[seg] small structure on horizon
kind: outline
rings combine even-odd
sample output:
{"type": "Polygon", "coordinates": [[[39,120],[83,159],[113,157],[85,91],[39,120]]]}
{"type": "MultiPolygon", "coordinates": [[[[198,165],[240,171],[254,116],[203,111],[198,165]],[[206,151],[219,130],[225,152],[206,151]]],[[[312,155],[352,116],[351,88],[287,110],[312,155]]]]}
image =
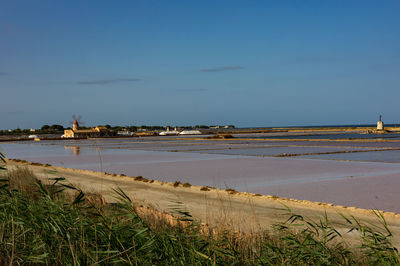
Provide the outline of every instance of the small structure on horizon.
{"type": "Polygon", "coordinates": [[[382,120],[382,115],[379,116],[379,121],[377,123],[377,130],[379,131],[383,131],[384,129],[384,124],[382,120]]]}
{"type": "Polygon", "coordinates": [[[180,133],[177,129],[177,127],[174,128],[174,130],[171,130],[171,126],[167,125],[166,127],[166,131],[163,131],[158,134],[161,136],[174,135],[178,135],[180,133]]]}
{"type": "Polygon", "coordinates": [[[75,119],[73,124],[72,129],[70,129],[64,130],[64,135],[61,137],[66,138],[80,138],[97,137],[106,136],[108,135],[108,131],[107,127],[103,126],[99,126],[93,127],[87,130],[83,130],[79,129],[79,125],[77,119],[76,121],[75,119]]]}
{"type": "Polygon", "coordinates": [[[202,133],[201,131],[197,130],[184,130],[180,132],[179,135],[201,135],[202,133]]]}
{"type": "Polygon", "coordinates": [[[117,135],[120,136],[131,136],[135,135],[135,133],[127,130],[125,129],[123,130],[117,131],[117,135]]]}

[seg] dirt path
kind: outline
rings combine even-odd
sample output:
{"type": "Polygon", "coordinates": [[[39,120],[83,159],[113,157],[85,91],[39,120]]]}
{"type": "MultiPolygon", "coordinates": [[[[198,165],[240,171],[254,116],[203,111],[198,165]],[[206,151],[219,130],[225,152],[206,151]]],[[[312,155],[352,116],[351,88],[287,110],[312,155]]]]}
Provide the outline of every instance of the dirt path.
{"type": "MultiPolygon", "coordinates": [[[[377,219],[372,211],[350,207],[334,206],[330,204],[279,198],[271,196],[262,196],[249,193],[239,193],[231,194],[224,190],[214,189],[207,191],[201,191],[201,187],[196,186],[186,187],[180,185],[175,188],[173,184],[156,181],[152,183],[134,180],[134,178],[85,170],[79,170],[60,167],[37,165],[9,161],[7,165],[9,169],[20,166],[27,166],[39,177],[43,179],[58,177],[64,177],[71,183],[88,192],[100,192],[108,202],[115,200],[113,189],[119,187],[127,194],[140,204],[153,207],[159,210],[173,213],[176,208],[189,211],[193,217],[213,226],[217,226],[222,223],[230,225],[235,230],[256,230],[260,228],[269,228],[274,224],[286,221],[289,216],[285,209],[289,208],[292,212],[315,220],[321,217],[326,213],[330,221],[340,233],[344,233],[348,231],[348,226],[340,213],[348,217],[352,215],[363,222],[378,224],[377,219]]],[[[400,214],[385,212],[384,215],[394,235],[395,246],[400,247],[400,214]]],[[[351,235],[346,233],[346,237],[351,242],[359,238],[354,230],[351,235]]]]}

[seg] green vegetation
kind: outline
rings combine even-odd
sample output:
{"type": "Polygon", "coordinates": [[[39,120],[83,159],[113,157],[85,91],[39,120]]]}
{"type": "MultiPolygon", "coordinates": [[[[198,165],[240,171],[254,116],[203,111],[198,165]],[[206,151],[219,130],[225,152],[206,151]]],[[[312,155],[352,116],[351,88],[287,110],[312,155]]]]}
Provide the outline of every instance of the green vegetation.
{"type": "Polygon", "coordinates": [[[54,124],[50,126],[48,125],[44,125],[39,129],[37,129],[33,131],[30,129],[21,129],[19,128],[11,130],[0,130],[0,135],[17,135],[44,134],[62,134],[65,128],[61,125],[54,124]]]}
{"type": "Polygon", "coordinates": [[[50,126],[46,124],[42,126],[41,129],[41,130],[45,131],[43,130],[47,130],[51,127],[50,126]]]}
{"type": "Polygon", "coordinates": [[[44,125],[41,127],[41,131],[55,131],[57,132],[65,130],[63,129],[65,128],[61,125],[54,124],[50,126],[48,125],[44,125]]]}
{"type": "MultiPolygon", "coordinates": [[[[20,135],[41,134],[63,134],[64,129],[71,129],[71,127],[67,127],[65,128],[61,125],[55,124],[51,125],[45,124],[39,129],[35,129],[34,131],[30,129],[19,129],[21,128],[6,130],[0,130],[0,135],[20,135]]],[[[113,126],[106,124],[105,127],[112,132],[125,131],[135,132],[142,131],[161,131],[166,130],[166,126],[145,125],[137,126],[133,125],[119,126],[121,125],[113,126]]],[[[187,126],[182,126],[182,125],[177,127],[181,130],[206,129],[210,129],[210,126],[204,125],[187,126]]],[[[233,129],[236,127],[233,125],[229,125],[227,126],[214,126],[215,128],[224,129],[233,129]]],[[[90,129],[91,127],[80,125],[79,128],[82,129],[90,129]]]]}
{"type": "Polygon", "coordinates": [[[205,125],[195,125],[194,128],[197,129],[209,129],[209,126],[205,125]]]}
{"type": "Polygon", "coordinates": [[[276,225],[272,231],[247,233],[241,232],[234,232],[227,227],[221,226],[213,230],[192,220],[190,214],[177,202],[176,214],[180,217],[173,223],[152,211],[142,212],[120,188],[115,190],[116,203],[107,204],[100,194],[88,194],[69,184],[62,178],[57,178],[46,184],[40,181],[26,168],[19,168],[12,170],[0,170],[3,175],[0,187],[0,265],[45,263],[51,265],[67,264],[72,265],[100,264],[171,265],[264,265],[268,264],[291,265],[303,265],[314,264],[321,265],[354,264],[399,265],[399,254],[392,244],[392,235],[382,214],[376,213],[381,223],[377,226],[365,226],[354,218],[343,218],[349,225],[349,231],[359,231],[361,246],[349,248],[344,242],[340,233],[331,226],[327,217],[323,217],[317,222],[307,221],[301,216],[292,214],[286,223],[276,225]]]}
{"type": "Polygon", "coordinates": [[[0,130],[0,135],[22,135],[35,134],[38,132],[32,132],[28,129],[24,129],[16,128],[18,129],[8,130],[0,130]]]}

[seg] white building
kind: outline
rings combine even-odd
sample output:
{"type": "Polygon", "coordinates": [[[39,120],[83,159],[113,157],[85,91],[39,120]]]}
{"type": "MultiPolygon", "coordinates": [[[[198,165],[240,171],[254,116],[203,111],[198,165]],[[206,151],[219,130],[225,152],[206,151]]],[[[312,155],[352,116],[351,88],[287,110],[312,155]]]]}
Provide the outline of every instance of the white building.
{"type": "Polygon", "coordinates": [[[163,131],[159,133],[160,136],[173,135],[177,135],[181,132],[177,131],[173,130],[174,131],[163,131]]]}
{"type": "Polygon", "coordinates": [[[201,135],[202,133],[198,130],[185,130],[181,132],[180,131],[179,135],[201,135]]]}
{"type": "Polygon", "coordinates": [[[123,131],[119,131],[118,130],[117,135],[122,136],[132,136],[136,133],[126,130],[121,130],[123,131]]]}

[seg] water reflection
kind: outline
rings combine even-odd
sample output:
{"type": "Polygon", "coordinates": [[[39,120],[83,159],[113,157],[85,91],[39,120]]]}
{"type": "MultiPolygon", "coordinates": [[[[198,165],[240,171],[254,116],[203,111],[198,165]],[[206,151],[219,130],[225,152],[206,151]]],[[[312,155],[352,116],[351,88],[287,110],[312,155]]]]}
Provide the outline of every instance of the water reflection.
{"type": "Polygon", "coordinates": [[[72,150],[74,155],[77,156],[80,154],[80,147],[78,146],[64,146],[65,150],[70,151],[68,150],[72,150]]]}

